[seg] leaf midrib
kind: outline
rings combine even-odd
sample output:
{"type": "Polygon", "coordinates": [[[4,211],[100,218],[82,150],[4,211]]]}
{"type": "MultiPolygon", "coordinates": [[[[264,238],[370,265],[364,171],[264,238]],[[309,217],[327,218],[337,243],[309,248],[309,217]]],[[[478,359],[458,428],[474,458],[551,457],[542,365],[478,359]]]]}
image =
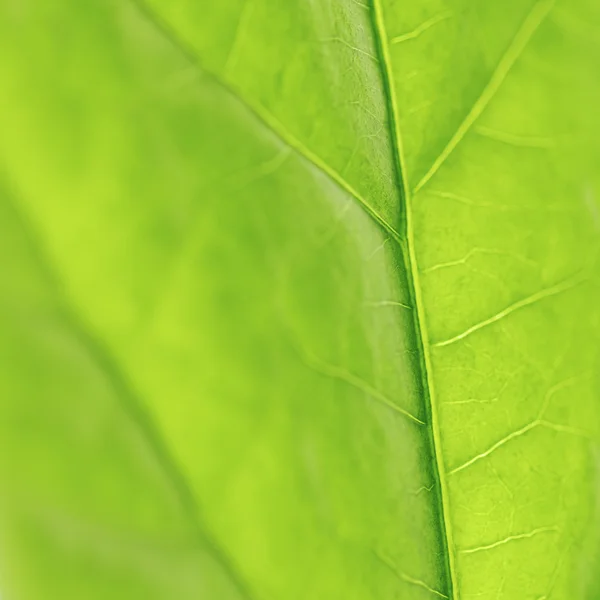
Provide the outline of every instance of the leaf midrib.
{"type": "Polygon", "coordinates": [[[388,119],[393,151],[393,157],[400,199],[400,208],[404,210],[404,229],[406,244],[400,244],[407,276],[410,297],[415,308],[413,312],[417,343],[420,359],[420,372],[422,388],[430,432],[431,451],[433,458],[433,475],[440,520],[440,528],[445,559],[446,579],[446,596],[450,599],[455,598],[458,589],[454,557],[453,538],[449,518],[448,496],[444,464],[441,451],[440,428],[431,375],[432,370],[428,334],[425,322],[425,316],[414,246],[414,234],[412,222],[411,195],[405,164],[391,61],[388,44],[389,39],[386,32],[380,0],[372,0],[372,19],[375,39],[379,48],[381,69],[381,74],[388,104],[388,119]]]}

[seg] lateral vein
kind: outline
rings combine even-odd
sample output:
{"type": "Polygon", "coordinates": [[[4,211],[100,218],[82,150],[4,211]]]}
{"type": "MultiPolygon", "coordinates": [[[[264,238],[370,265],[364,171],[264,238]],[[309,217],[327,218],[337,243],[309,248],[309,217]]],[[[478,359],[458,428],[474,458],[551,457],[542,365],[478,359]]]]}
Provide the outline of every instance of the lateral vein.
{"type": "Polygon", "coordinates": [[[450,11],[446,11],[427,20],[410,32],[396,36],[390,39],[390,44],[395,44],[415,39],[435,25],[448,19],[454,14],[450,11]]]}
{"type": "Polygon", "coordinates": [[[462,554],[471,554],[496,548],[513,541],[533,538],[534,537],[541,533],[554,532],[560,531],[558,527],[553,526],[551,527],[540,527],[528,532],[519,534],[511,535],[505,538],[489,544],[477,547],[458,550],[462,554]]]}
{"type": "Polygon", "coordinates": [[[413,577],[398,569],[395,566],[390,559],[378,552],[374,552],[376,558],[386,566],[393,574],[406,583],[420,587],[424,589],[432,594],[441,598],[448,599],[448,596],[437,590],[418,578],[413,577]]]}
{"type": "Polygon", "coordinates": [[[421,190],[437,172],[483,112],[500,88],[502,84],[538,29],[550,12],[556,0],[538,0],[523,22],[498,64],[489,81],[465,118],[446,146],[414,189],[414,194],[421,190]]]}
{"type": "Polygon", "coordinates": [[[560,294],[573,288],[582,283],[587,279],[580,272],[578,275],[540,291],[516,302],[507,307],[498,313],[484,320],[479,322],[460,333],[447,339],[432,343],[432,347],[444,347],[452,344],[464,339],[474,333],[500,320],[521,309],[532,305],[540,301],[560,294]]]}
{"type": "Polygon", "coordinates": [[[228,93],[235,98],[282,143],[292,149],[298,155],[324,174],[357,201],[367,213],[373,219],[392,237],[401,244],[401,237],[397,229],[384,219],[378,212],[344,177],[331,167],[321,158],[307,147],[288,130],[269,112],[243,96],[238,89],[233,86],[216,73],[202,66],[195,51],[173,31],[171,27],[155,9],[149,7],[145,0],[132,0],[142,13],[181,53],[196,69],[208,76],[228,93]]]}
{"type": "Polygon", "coordinates": [[[400,406],[383,393],[361,378],[338,366],[327,363],[318,358],[305,348],[298,343],[294,342],[296,349],[307,366],[316,372],[328,377],[342,381],[355,388],[361,391],[365,394],[406,417],[413,422],[422,426],[427,424],[406,409],[400,406]]]}
{"type": "Polygon", "coordinates": [[[488,456],[507,443],[516,438],[520,437],[536,427],[540,426],[541,422],[539,420],[535,420],[523,427],[515,431],[498,441],[485,451],[476,455],[467,461],[449,471],[448,476],[453,475],[467,468],[482,459],[488,456]]]}
{"type": "Polygon", "coordinates": [[[482,126],[476,126],[473,131],[481,136],[509,145],[522,148],[543,149],[549,149],[556,146],[555,140],[547,136],[533,136],[523,135],[505,132],[482,126]]]}

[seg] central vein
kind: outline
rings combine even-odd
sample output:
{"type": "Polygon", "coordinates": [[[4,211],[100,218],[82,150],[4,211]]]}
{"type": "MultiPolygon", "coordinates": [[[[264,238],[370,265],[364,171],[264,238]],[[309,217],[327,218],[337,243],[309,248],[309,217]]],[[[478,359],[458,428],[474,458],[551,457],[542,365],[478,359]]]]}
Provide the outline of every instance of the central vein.
{"type": "Polygon", "coordinates": [[[449,513],[448,494],[445,469],[442,455],[439,422],[431,373],[432,369],[429,351],[429,344],[414,246],[414,234],[412,222],[410,187],[408,183],[404,163],[398,115],[388,43],[380,0],[372,0],[372,15],[374,34],[380,56],[381,72],[388,108],[388,116],[397,183],[401,200],[401,206],[404,210],[403,226],[404,240],[399,242],[407,272],[409,291],[414,307],[416,336],[421,358],[420,370],[423,394],[427,410],[433,461],[433,471],[437,493],[441,523],[442,543],[445,549],[447,578],[447,597],[455,600],[459,599],[455,563],[454,548],[449,513]]]}

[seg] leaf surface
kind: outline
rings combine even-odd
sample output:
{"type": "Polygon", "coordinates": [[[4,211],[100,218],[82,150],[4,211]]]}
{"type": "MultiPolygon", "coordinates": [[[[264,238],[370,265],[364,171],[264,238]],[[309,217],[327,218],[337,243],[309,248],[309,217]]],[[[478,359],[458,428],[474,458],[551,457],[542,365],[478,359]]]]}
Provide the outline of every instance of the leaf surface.
{"type": "Polygon", "coordinates": [[[310,2],[254,0],[16,3],[0,1],[0,127],[0,236],[3,270],[0,294],[1,477],[0,590],[8,598],[271,600],[280,598],[552,600],[595,598],[600,560],[598,441],[600,435],[598,274],[600,95],[600,14],[594,0],[477,2],[455,0],[310,2]]]}

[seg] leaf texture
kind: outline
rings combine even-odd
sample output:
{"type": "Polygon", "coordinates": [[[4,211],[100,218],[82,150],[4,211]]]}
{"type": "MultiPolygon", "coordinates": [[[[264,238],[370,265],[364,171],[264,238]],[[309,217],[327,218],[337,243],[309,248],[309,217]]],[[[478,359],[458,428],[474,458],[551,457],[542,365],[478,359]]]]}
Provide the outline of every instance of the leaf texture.
{"type": "Polygon", "coordinates": [[[600,10],[595,0],[407,1],[187,0],[0,2],[0,242],[3,258],[0,297],[0,518],[0,594],[12,600],[60,598],[262,600],[327,599],[582,600],[597,598],[600,561],[599,201],[600,10]]]}

